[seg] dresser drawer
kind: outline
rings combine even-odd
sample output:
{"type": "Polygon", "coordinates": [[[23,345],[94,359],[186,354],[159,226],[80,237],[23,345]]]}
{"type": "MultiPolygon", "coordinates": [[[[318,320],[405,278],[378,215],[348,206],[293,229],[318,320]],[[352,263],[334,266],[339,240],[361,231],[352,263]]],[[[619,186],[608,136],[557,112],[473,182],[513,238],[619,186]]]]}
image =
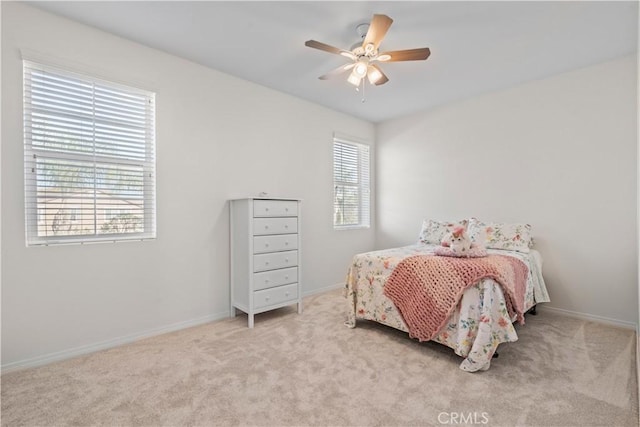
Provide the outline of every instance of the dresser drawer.
{"type": "Polygon", "coordinates": [[[284,234],[282,235],[275,235],[257,236],[253,238],[253,253],[255,254],[273,252],[285,251],[298,249],[298,234],[284,234]]]}
{"type": "Polygon", "coordinates": [[[253,221],[253,235],[292,234],[297,233],[297,218],[255,218],[253,221]]]}
{"type": "Polygon", "coordinates": [[[298,267],[294,267],[290,268],[281,269],[259,273],[254,273],[253,278],[254,290],[260,290],[298,282],[298,267]]]}
{"type": "Polygon", "coordinates": [[[295,301],[298,297],[298,284],[291,284],[254,292],[253,299],[254,297],[254,308],[256,309],[290,301],[295,301]]]}
{"type": "Polygon", "coordinates": [[[298,216],[298,201],[274,200],[254,200],[254,208],[253,206],[254,217],[275,217],[298,216]]]}
{"type": "Polygon", "coordinates": [[[254,255],[253,258],[253,271],[258,272],[298,266],[298,250],[295,251],[291,251],[254,255]]]}

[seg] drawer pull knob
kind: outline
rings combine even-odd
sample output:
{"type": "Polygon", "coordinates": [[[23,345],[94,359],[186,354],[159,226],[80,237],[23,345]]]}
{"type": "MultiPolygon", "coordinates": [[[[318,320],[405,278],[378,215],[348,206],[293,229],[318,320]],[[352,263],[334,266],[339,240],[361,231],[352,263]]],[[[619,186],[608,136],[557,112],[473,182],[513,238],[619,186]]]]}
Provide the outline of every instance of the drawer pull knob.
{"type": "Polygon", "coordinates": [[[267,301],[271,298],[268,296],[264,299],[267,301]]]}
{"type": "Polygon", "coordinates": [[[269,247],[269,244],[267,243],[265,243],[265,247],[269,247]]]}
{"type": "Polygon", "coordinates": [[[287,208],[285,208],[285,211],[287,212],[290,210],[287,208]]]}
{"type": "Polygon", "coordinates": [[[285,229],[288,229],[288,225],[285,225],[285,229]]]}
{"type": "Polygon", "coordinates": [[[289,292],[286,292],[285,295],[286,296],[288,297],[289,296],[289,292]]]}
{"type": "Polygon", "coordinates": [[[269,261],[267,261],[266,260],[265,265],[269,265],[269,261]]]}
{"type": "Polygon", "coordinates": [[[265,225],[265,229],[268,229],[270,227],[267,225],[265,225]]]}
{"type": "Polygon", "coordinates": [[[268,284],[269,282],[269,280],[267,279],[265,279],[265,284],[268,284]]]}
{"type": "Polygon", "coordinates": [[[288,280],[289,278],[289,277],[287,274],[285,277],[285,280],[288,280]]]}
{"type": "Polygon", "coordinates": [[[266,210],[264,211],[267,211],[268,213],[269,209],[268,207],[264,209],[266,210]]]}
{"type": "Polygon", "coordinates": [[[287,262],[288,264],[289,260],[288,258],[287,258],[285,258],[285,262],[287,262]]]}
{"type": "Polygon", "coordinates": [[[285,246],[288,246],[289,242],[287,241],[285,241],[285,246]]]}

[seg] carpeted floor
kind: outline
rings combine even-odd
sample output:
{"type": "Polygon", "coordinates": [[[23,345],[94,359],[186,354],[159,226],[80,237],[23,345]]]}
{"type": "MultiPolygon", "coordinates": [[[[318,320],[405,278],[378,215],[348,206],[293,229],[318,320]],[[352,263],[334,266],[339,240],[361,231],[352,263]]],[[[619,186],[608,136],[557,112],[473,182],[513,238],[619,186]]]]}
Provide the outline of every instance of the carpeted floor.
{"type": "Polygon", "coordinates": [[[256,316],[256,329],[248,330],[245,315],[172,333],[74,359],[2,375],[2,426],[127,425],[210,426],[214,425],[419,426],[444,425],[535,426],[638,426],[638,415],[635,358],[635,334],[631,331],[545,313],[528,317],[526,326],[518,326],[519,342],[502,345],[489,371],[470,374],[458,369],[461,359],[449,349],[433,343],[418,343],[399,331],[362,321],[354,330],[343,326],[344,301],[340,290],[305,298],[305,314],[297,315],[295,306],[256,316]]]}

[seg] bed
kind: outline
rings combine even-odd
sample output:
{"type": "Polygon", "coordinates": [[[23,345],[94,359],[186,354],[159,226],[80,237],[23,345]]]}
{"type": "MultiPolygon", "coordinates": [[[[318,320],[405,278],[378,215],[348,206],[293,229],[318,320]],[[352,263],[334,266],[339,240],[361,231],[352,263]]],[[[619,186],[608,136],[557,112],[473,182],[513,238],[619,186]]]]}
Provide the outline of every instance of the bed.
{"type": "MultiPolygon", "coordinates": [[[[489,369],[492,358],[499,344],[516,341],[518,337],[513,324],[515,317],[510,315],[502,286],[492,279],[485,278],[465,289],[459,302],[442,328],[438,330],[432,340],[451,348],[464,359],[459,368],[469,372],[489,369]]],[[[417,255],[433,255],[449,223],[440,222],[438,231],[433,231],[433,220],[424,221],[418,244],[360,254],[354,257],[348,272],[346,284],[347,316],[346,325],[354,329],[358,319],[373,321],[407,332],[409,329],[399,310],[384,292],[385,284],[401,261],[417,255]]],[[[500,255],[520,259],[527,267],[523,305],[524,311],[534,308],[536,304],[550,301],[542,274],[542,259],[540,253],[532,247],[532,239],[521,228],[507,227],[492,223],[481,223],[473,218],[469,221],[462,222],[475,240],[483,240],[489,255],[500,255]],[[514,247],[514,235],[524,239],[514,247]]]]}

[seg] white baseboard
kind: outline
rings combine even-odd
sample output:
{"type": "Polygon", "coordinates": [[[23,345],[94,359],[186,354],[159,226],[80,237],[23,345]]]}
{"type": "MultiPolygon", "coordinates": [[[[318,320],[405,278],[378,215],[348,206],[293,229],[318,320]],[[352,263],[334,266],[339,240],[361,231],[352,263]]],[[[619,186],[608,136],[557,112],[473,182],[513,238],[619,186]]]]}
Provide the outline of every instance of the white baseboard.
{"type": "Polygon", "coordinates": [[[541,311],[548,311],[563,315],[580,319],[609,325],[619,327],[626,329],[636,330],[636,323],[630,322],[590,314],[552,307],[545,304],[538,304],[537,309],[541,311]]]}
{"type": "Polygon", "coordinates": [[[115,347],[137,341],[143,339],[192,327],[229,317],[230,313],[227,311],[173,324],[157,328],[150,329],[142,332],[124,336],[108,340],[64,350],[5,364],[0,367],[0,372],[3,374],[14,371],[43,365],[83,355],[90,353],[115,347]]]}
{"type": "Polygon", "coordinates": [[[305,297],[323,293],[338,289],[344,288],[345,287],[345,283],[340,283],[332,285],[321,288],[303,292],[303,297],[305,297]]]}

